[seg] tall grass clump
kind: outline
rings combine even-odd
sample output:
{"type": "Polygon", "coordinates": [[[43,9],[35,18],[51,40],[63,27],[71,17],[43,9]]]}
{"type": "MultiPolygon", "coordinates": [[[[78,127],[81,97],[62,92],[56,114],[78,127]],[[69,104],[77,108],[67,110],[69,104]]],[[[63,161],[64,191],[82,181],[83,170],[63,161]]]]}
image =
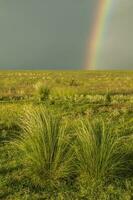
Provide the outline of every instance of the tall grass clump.
{"type": "Polygon", "coordinates": [[[125,146],[128,141],[128,136],[124,136],[123,134],[118,133],[117,128],[112,122],[106,122],[101,119],[96,119],[92,121],[84,120],[80,120],[80,125],[77,126],[76,130],[77,134],[77,138],[76,153],[78,169],[80,176],[81,177],[88,182],[94,181],[95,183],[99,181],[107,181],[107,182],[114,179],[114,178],[118,178],[131,171],[131,167],[129,163],[133,162],[129,156],[128,155],[129,152],[125,150],[125,146]]]}
{"type": "Polygon", "coordinates": [[[105,102],[107,103],[111,103],[111,101],[112,101],[110,92],[108,91],[105,96],[105,102]]]}
{"type": "Polygon", "coordinates": [[[37,184],[43,186],[47,184],[54,185],[59,184],[61,180],[65,180],[68,176],[72,174],[73,168],[73,156],[74,156],[72,144],[72,139],[69,133],[69,128],[67,128],[67,124],[58,116],[54,116],[47,112],[43,107],[41,107],[34,109],[28,110],[23,118],[22,116],[22,123],[21,128],[22,126],[23,133],[19,139],[15,143],[18,149],[23,153],[23,157],[25,165],[32,180],[37,184]]]}
{"type": "Polygon", "coordinates": [[[50,91],[50,87],[44,83],[40,82],[39,82],[35,85],[36,95],[40,102],[41,101],[45,101],[49,99],[50,91]]]}

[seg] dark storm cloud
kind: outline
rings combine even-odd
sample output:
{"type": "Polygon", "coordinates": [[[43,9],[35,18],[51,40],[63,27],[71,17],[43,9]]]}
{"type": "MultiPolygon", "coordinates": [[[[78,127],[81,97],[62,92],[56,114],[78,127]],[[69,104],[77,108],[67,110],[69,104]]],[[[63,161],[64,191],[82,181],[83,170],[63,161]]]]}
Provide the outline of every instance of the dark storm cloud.
{"type": "MultiPolygon", "coordinates": [[[[86,43],[93,27],[94,19],[93,17],[96,15],[96,6],[99,0],[0,0],[0,68],[14,67],[12,68],[21,67],[41,68],[48,69],[52,68],[57,69],[65,68],[68,69],[77,69],[82,67],[83,65],[86,54],[86,43]]],[[[124,67],[132,68],[133,64],[133,48],[132,41],[133,25],[132,21],[133,17],[133,0],[118,0],[117,5],[114,9],[114,15],[113,15],[109,25],[108,34],[104,39],[100,51],[98,64],[98,68],[126,68],[124,67]]]]}
{"type": "Polygon", "coordinates": [[[98,68],[102,69],[106,69],[107,67],[111,69],[133,69],[133,18],[133,1],[131,0],[114,0],[112,1],[116,1],[116,5],[114,2],[115,7],[113,7],[113,13],[110,20],[109,24],[105,25],[107,26],[107,33],[106,37],[103,38],[103,43],[101,49],[100,56],[99,54],[98,68]]]}
{"type": "Polygon", "coordinates": [[[97,1],[79,0],[1,0],[0,3],[0,67],[15,66],[28,66],[50,68],[50,67],[59,68],[77,68],[81,67],[83,62],[85,51],[85,45],[89,31],[89,28],[92,21],[92,15],[97,1]]]}

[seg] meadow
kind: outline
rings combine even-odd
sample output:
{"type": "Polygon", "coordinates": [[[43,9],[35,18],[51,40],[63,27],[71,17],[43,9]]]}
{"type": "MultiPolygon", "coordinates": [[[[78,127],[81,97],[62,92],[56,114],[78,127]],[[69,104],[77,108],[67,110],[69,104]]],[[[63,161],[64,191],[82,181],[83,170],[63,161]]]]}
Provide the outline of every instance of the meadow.
{"type": "Polygon", "coordinates": [[[69,200],[133,200],[133,71],[33,71],[15,71],[0,71],[0,199],[5,200],[69,200]]]}

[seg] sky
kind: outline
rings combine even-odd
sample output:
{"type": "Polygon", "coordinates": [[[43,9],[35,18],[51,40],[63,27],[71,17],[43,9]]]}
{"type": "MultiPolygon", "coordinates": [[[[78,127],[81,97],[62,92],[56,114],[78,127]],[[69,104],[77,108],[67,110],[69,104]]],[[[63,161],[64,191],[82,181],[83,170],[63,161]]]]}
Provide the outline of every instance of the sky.
{"type": "MultiPolygon", "coordinates": [[[[84,69],[85,62],[88,50],[87,42],[92,38],[92,32],[97,14],[97,8],[100,0],[0,0],[0,69],[75,69],[84,69]]],[[[109,11],[109,19],[103,30],[105,33],[100,42],[100,49],[98,53],[98,60],[95,69],[133,69],[133,11],[133,0],[114,0],[118,2],[109,11]]]]}

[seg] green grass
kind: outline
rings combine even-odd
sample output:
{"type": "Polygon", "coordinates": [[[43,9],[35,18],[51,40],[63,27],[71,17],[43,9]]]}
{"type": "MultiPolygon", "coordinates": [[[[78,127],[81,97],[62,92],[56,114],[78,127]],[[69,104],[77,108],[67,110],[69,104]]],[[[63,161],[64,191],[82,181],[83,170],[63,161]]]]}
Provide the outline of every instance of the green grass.
{"type": "Polygon", "coordinates": [[[42,106],[38,108],[33,110],[29,109],[21,120],[22,122],[22,128],[23,132],[19,138],[13,143],[19,150],[23,152],[24,156],[24,162],[29,173],[35,184],[41,185],[45,185],[49,183],[51,186],[56,185],[57,186],[60,179],[64,179],[71,175],[73,171],[73,162],[74,162],[73,158],[74,156],[72,139],[66,124],[61,121],[61,117],[57,116],[52,116],[49,112],[48,114],[42,106]]]}
{"type": "Polygon", "coordinates": [[[132,200],[133,198],[133,101],[133,90],[132,85],[133,75],[133,71],[35,71],[0,71],[0,199],[5,200],[39,200],[43,199],[60,200],[132,200]],[[35,87],[39,82],[42,87],[35,87]]]}
{"type": "Polygon", "coordinates": [[[32,96],[34,92],[35,88],[33,87],[35,86],[37,82],[45,82],[48,86],[51,85],[59,89],[68,88],[72,89],[73,88],[79,94],[104,94],[108,91],[112,94],[132,94],[133,90],[132,85],[133,71],[0,71],[0,97],[3,98],[9,97],[12,98],[19,97],[23,97],[26,99],[32,96]]]}
{"type": "Polygon", "coordinates": [[[89,180],[102,181],[108,181],[120,177],[125,174],[130,174],[131,168],[130,164],[129,163],[133,162],[132,158],[129,156],[132,152],[128,152],[125,146],[131,144],[132,140],[131,136],[127,135],[121,128],[121,132],[119,133],[120,126],[116,126],[114,121],[108,121],[108,119],[98,119],[100,118],[96,119],[91,122],[88,120],[80,120],[80,127],[78,124],[77,131],[77,144],[76,153],[78,161],[79,173],[85,178],[87,176],[89,180]]]}

